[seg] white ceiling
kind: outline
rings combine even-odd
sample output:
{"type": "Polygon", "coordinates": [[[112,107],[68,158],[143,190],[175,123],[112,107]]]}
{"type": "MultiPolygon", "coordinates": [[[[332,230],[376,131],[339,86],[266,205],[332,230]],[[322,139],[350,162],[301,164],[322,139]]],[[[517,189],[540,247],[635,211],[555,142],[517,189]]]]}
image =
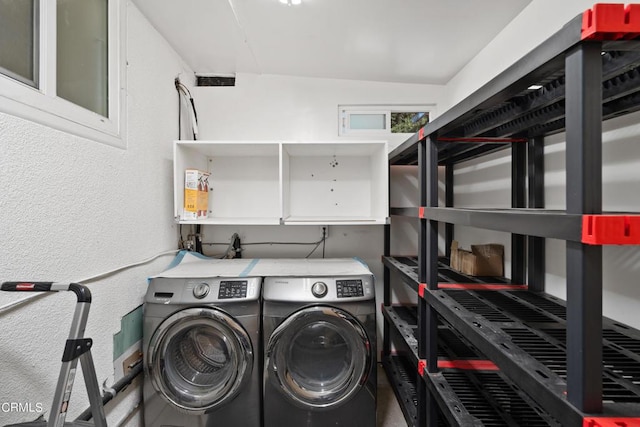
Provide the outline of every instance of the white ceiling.
{"type": "Polygon", "coordinates": [[[450,79],[489,42],[532,0],[303,0],[300,6],[287,6],[276,0],[133,0],[142,12],[197,74],[232,74],[237,72],[396,82],[444,84],[450,79]]]}

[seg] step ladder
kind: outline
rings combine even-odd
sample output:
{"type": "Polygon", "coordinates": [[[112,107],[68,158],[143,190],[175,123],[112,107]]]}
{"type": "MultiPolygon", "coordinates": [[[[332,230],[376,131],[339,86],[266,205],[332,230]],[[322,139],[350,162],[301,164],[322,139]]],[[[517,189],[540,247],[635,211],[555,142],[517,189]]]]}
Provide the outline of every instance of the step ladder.
{"type": "Polygon", "coordinates": [[[48,421],[37,421],[15,424],[5,427],[43,427],[84,426],[107,427],[100,390],[91,353],[92,339],[84,337],[91,301],[91,294],[88,288],[82,285],[75,283],[41,282],[3,282],[0,286],[0,290],[14,292],[46,292],[73,291],[78,299],[68,338],[66,342],[62,358],[62,364],[48,421]],[[77,362],[80,361],[88,395],[93,418],[93,422],[81,421],[65,422],[68,406],[77,369],[77,362]]]}

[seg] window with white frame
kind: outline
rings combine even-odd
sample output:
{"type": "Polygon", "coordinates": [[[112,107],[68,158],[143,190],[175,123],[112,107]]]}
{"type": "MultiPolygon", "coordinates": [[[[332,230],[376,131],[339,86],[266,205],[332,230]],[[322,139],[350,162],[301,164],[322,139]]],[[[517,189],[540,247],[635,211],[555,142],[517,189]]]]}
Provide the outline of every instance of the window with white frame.
{"type": "Polygon", "coordinates": [[[394,106],[364,105],[341,105],[339,108],[339,135],[343,136],[368,135],[384,135],[400,133],[404,133],[411,134],[416,132],[428,122],[430,115],[434,109],[434,105],[398,105],[394,106]]]}
{"type": "Polygon", "coordinates": [[[117,146],[124,146],[123,135],[124,99],[123,95],[124,77],[121,43],[124,39],[123,0],[0,0],[0,99],[0,111],[41,123],[84,137],[117,146]]]}

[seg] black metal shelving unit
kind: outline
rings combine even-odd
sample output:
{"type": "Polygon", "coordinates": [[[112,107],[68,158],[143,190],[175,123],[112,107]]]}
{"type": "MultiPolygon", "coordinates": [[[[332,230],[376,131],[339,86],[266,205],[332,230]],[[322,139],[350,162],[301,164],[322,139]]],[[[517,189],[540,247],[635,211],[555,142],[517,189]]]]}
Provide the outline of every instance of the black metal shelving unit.
{"type": "Polygon", "coordinates": [[[440,425],[548,425],[579,426],[640,425],[640,331],[602,317],[602,245],[640,245],[640,213],[602,213],[602,120],[640,110],[640,5],[598,4],[572,20],[550,38],[464,100],[428,124],[389,154],[389,165],[414,165],[419,169],[419,207],[390,209],[390,215],[414,217],[419,223],[418,257],[394,257],[390,255],[391,225],[385,228],[385,272],[383,361],[410,425],[418,427],[440,425]],[[449,269],[447,259],[438,256],[438,224],[445,223],[445,255],[449,257],[455,224],[511,233],[511,278],[469,277],[449,269]],[[511,150],[512,170],[511,209],[463,209],[454,207],[453,170],[455,164],[501,150],[511,150]],[[566,131],[566,211],[544,210],[544,136],[566,131]],[[544,293],[545,238],[566,240],[567,302],[544,293]],[[486,357],[486,364],[470,364],[467,370],[443,364],[443,357],[459,360],[447,342],[454,336],[476,357],[466,356],[470,361],[486,357]],[[393,276],[417,293],[415,308],[391,306],[391,280],[393,276]],[[438,166],[445,168],[445,206],[438,206],[438,166]]]}
{"type": "Polygon", "coordinates": [[[493,426],[511,426],[523,423],[533,426],[560,426],[558,422],[541,409],[535,402],[525,394],[495,366],[443,319],[439,317],[438,330],[438,363],[440,371],[437,375],[427,373],[417,356],[417,306],[383,306],[382,311],[386,320],[390,323],[391,337],[397,350],[383,359],[383,363],[396,387],[396,393],[406,417],[415,425],[417,421],[418,402],[415,384],[416,378],[414,367],[420,365],[422,379],[439,402],[439,412],[438,425],[493,426]]]}

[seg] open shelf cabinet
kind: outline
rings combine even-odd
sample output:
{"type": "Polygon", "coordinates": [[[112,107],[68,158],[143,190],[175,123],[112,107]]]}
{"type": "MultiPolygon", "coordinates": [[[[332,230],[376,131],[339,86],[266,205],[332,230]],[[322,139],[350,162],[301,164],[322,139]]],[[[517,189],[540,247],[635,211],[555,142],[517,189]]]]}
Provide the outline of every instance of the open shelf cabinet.
{"type": "Polygon", "coordinates": [[[284,224],[337,224],[341,223],[364,224],[386,224],[388,204],[387,197],[388,193],[387,160],[387,148],[386,143],[364,141],[360,142],[289,143],[282,143],[282,215],[284,224]]]}
{"type": "Polygon", "coordinates": [[[278,142],[260,141],[175,141],[174,146],[174,196],[175,216],[182,223],[215,224],[253,224],[276,225],[280,223],[280,207],[279,146],[278,142]],[[183,219],[185,172],[188,168],[199,169],[210,173],[209,182],[210,187],[208,217],[204,219],[188,221],[183,219]]]}
{"type": "Polygon", "coordinates": [[[182,224],[315,225],[353,225],[386,224],[388,210],[387,141],[326,141],[316,142],[244,141],[174,141],[174,216],[182,224]],[[196,220],[185,220],[183,215],[185,172],[189,168],[209,172],[208,217],[196,220]]]}
{"type": "Polygon", "coordinates": [[[438,425],[443,419],[450,425],[489,425],[640,426],[640,331],[602,316],[602,245],[640,245],[640,212],[602,212],[602,120],[640,110],[640,5],[597,4],[571,21],[536,48],[450,110],[437,117],[389,154],[389,165],[413,165],[419,170],[419,207],[390,207],[390,215],[413,217],[419,224],[418,257],[395,257],[390,255],[392,225],[385,227],[385,272],[383,361],[397,388],[404,388],[397,366],[403,366],[404,377],[411,379],[409,388],[416,396],[403,402],[415,402],[406,421],[418,427],[438,425]],[[501,150],[511,150],[511,209],[465,209],[454,207],[454,165],[501,150]],[[455,224],[511,233],[511,271],[504,277],[468,277],[447,267],[455,224]],[[560,211],[544,210],[544,137],[566,131],[566,210],[560,211]],[[548,237],[566,241],[566,302],[545,293],[545,241],[548,237]],[[415,292],[415,307],[398,307],[391,304],[392,278],[415,292]],[[474,354],[459,361],[446,342],[453,335],[474,354]],[[438,167],[444,167],[445,206],[438,206],[438,167]],[[444,257],[438,255],[438,223],[444,223],[444,257]],[[487,414],[491,411],[477,408],[496,408],[499,419],[487,414]]]}

